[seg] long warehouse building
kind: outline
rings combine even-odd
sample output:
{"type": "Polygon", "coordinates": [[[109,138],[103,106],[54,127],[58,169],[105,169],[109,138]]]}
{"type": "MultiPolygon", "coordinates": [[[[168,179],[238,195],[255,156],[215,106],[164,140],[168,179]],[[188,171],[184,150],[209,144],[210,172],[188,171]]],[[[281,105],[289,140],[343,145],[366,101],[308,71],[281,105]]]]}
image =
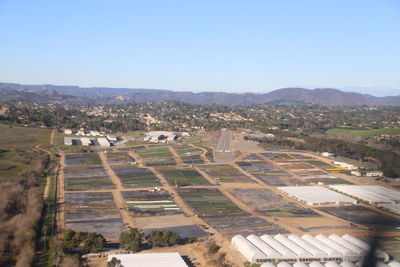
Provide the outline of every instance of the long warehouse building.
{"type": "MultiPolygon", "coordinates": [[[[237,235],[232,238],[231,243],[246,259],[252,263],[274,263],[293,262],[355,262],[362,261],[370,246],[363,241],[348,234],[341,236],[334,234],[327,236],[320,234],[314,237],[308,234],[301,236],[293,234],[286,236],[279,234],[274,236],[269,235],[265,235],[258,237],[254,235],[250,235],[246,238],[241,235],[237,235]]],[[[384,262],[389,261],[389,255],[382,251],[376,251],[377,261],[384,262]]],[[[303,265],[299,265],[295,267],[300,267],[303,265]]]]}
{"type": "Polygon", "coordinates": [[[400,203],[400,192],[382,186],[370,185],[333,185],[329,187],[334,190],[353,197],[357,198],[370,204],[391,204],[400,203]]]}

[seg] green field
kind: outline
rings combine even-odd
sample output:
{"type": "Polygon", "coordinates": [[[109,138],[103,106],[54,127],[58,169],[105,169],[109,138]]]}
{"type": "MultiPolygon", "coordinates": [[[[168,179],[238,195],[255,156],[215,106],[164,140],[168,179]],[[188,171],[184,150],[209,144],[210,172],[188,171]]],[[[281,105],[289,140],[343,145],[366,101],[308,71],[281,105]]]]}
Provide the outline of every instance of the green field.
{"type": "Polygon", "coordinates": [[[161,168],[157,168],[164,176],[167,179],[169,184],[173,185],[178,184],[179,186],[194,185],[206,185],[210,183],[199,173],[195,170],[190,168],[180,167],[159,167],[161,168]]]}
{"type": "Polygon", "coordinates": [[[346,136],[363,137],[367,137],[384,134],[392,135],[395,134],[400,134],[400,129],[375,129],[365,130],[347,129],[335,128],[326,131],[326,134],[331,135],[346,136]]]}

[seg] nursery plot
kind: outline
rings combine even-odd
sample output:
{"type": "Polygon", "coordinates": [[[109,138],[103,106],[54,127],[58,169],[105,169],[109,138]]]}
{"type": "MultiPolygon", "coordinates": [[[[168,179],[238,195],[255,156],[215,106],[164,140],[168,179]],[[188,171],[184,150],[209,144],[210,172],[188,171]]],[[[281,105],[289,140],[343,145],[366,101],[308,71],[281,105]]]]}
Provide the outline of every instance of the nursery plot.
{"type": "Polygon", "coordinates": [[[184,164],[204,164],[204,162],[200,155],[195,155],[193,156],[180,156],[180,157],[184,164]]]}
{"type": "Polygon", "coordinates": [[[108,163],[111,165],[112,165],[121,164],[119,165],[128,164],[133,164],[135,163],[135,159],[130,156],[126,153],[122,152],[111,152],[113,153],[108,153],[106,154],[108,163]]]}
{"type": "Polygon", "coordinates": [[[164,175],[164,176],[168,181],[169,184],[174,185],[184,186],[189,185],[209,185],[209,182],[199,173],[195,170],[191,168],[187,167],[161,167],[157,169],[164,175]]]}
{"type": "Polygon", "coordinates": [[[131,147],[118,147],[118,150],[121,151],[133,151],[145,149],[145,146],[133,146],[131,147]]]}
{"type": "Polygon", "coordinates": [[[345,184],[353,184],[348,181],[340,178],[317,178],[313,179],[309,179],[306,181],[317,183],[321,183],[327,185],[345,184]]]}
{"type": "Polygon", "coordinates": [[[177,214],[181,213],[180,209],[172,199],[169,193],[165,191],[155,191],[142,190],[138,191],[123,191],[122,194],[125,199],[128,206],[128,210],[134,214],[145,215],[164,215],[177,214]]]}
{"type": "Polygon", "coordinates": [[[109,178],[102,166],[75,166],[73,167],[68,167],[64,168],[64,183],[66,191],[82,191],[93,190],[114,189],[114,185],[109,178]]]}
{"type": "Polygon", "coordinates": [[[313,157],[305,155],[292,153],[289,153],[290,156],[297,159],[312,159],[313,157]]]}
{"type": "Polygon", "coordinates": [[[370,209],[366,208],[362,206],[342,206],[338,207],[325,207],[317,208],[320,210],[340,218],[349,221],[359,224],[366,225],[379,230],[385,230],[398,231],[397,227],[400,225],[400,219],[382,214],[370,209]]]}
{"type": "Polygon", "coordinates": [[[336,173],[341,173],[346,172],[346,171],[340,168],[338,168],[334,166],[324,162],[316,160],[313,160],[309,161],[305,161],[308,163],[324,170],[329,172],[336,173]]]}
{"type": "Polygon", "coordinates": [[[116,166],[114,165],[112,169],[122,182],[123,187],[127,188],[140,187],[153,187],[162,185],[162,184],[152,171],[146,168],[140,168],[135,166],[129,165],[116,166]]]}
{"type": "Polygon", "coordinates": [[[214,164],[212,165],[202,165],[198,166],[199,168],[205,172],[212,178],[216,181],[219,182],[233,182],[250,183],[254,182],[253,180],[242,173],[233,167],[227,164],[214,164]]]}
{"type": "Polygon", "coordinates": [[[299,217],[319,217],[321,216],[310,209],[303,208],[297,205],[286,200],[279,195],[274,193],[267,189],[233,189],[232,193],[237,197],[248,205],[264,215],[271,216],[299,217]]]}
{"type": "Polygon", "coordinates": [[[248,155],[241,160],[245,161],[262,161],[263,159],[257,154],[250,154],[248,155]]]}
{"type": "Polygon", "coordinates": [[[204,152],[201,149],[197,148],[187,145],[177,145],[173,147],[177,153],[180,157],[184,164],[203,164],[204,162],[200,155],[204,152]]]}
{"type": "Polygon", "coordinates": [[[267,157],[267,158],[272,160],[281,159],[292,159],[294,158],[289,155],[290,154],[283,153],[260,153],[262,156],[267,157]]]}
{"type": "Polygon", "coordinates": [[[148,166],[159,166],[172,165],[176,165],[176,163],[171,152],[170,151],[168,146],[163,145],[161,146],[152,146],[146,149],[138,149],[134,151],[143,159],[144,163],[148,166]]]}
{"type": "Polygon", "coordinates": [[[79,193],[65,193],[65,223],[66,227],[77,231],[95,232],[104,235],[106,239],[114,240],[118,239],[120,233],[124,230],[124,226],[120,214],[115,205],[112,193],[108,192],[83,192],[79,193]]]}
{"type": "Polygon", "coordinates": [[[76,165],[101,165],[102,163],[100,158],[98,154],[93,152],[89,153],[71,154],[67,154],[65,157],[65,161],[66,165],[71,165],[69,166],[76,165]]]}
{"type": "Polygon", "coordinates": [[[239,162],[236,164],[244,170],[255,176],[264,182],[269,185],[275,186],[294,185],[304,185],[305,183],[293,177],[288,173],[280,170],[276,168],[270,164],[266,162],[259,162],[239,162]]]}
{"type": "Polygon", "coordinates": [[[206,220],[209,225],[215,228],[223,234],[228,237],[238,234],[247,234],[254,233],[259,235],[264,234],[284,233],[286,230],[274,224],[268,222],[261,218],[252,215],[242,210],[235,205],[217,189],[212,188],[208,189],[185,189],[183,188],[178,190],[178,194],[183,198],[186,203],[192,207],[199,216],[206,220]]]}

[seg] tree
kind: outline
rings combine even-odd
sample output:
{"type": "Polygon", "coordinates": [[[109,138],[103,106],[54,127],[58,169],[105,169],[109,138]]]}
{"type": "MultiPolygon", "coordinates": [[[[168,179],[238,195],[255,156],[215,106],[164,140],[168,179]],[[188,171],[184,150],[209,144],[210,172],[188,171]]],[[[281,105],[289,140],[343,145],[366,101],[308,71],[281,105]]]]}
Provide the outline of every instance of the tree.
{"type": "Polygon", "coordinates": [[[165,230],[161,231],[153,230],[147,235],[146,240],[151,246],[155,247],[159,247],[172,246],[177,244],[181,238],[180,237],[177,233],[171,231],[165,230]]]}
{"type": "Polygon", "coordinates": [[[85,253],[91,253],[98,252],[102,250],[103,250],[105,242],[106,242],[105,238],[100,234],[94,233],[88,233],[83,241],[83,248],[82,248],[85,253]]]}
{"type": "Polygon", "coordinates": [[[120,260],[114,257],[113,257],[110,262],[108,262],[107,266],[110,267],[125,267],[122,265],[120,260]]]}
{"type": "Polygon", "coordinates": [[[128,231],[122,232],[119,239],[120,243],[120,248],[135,252],[139,251],[141,248],[142,243],[143,235],[137,228],[129,228],[128,231]]]}

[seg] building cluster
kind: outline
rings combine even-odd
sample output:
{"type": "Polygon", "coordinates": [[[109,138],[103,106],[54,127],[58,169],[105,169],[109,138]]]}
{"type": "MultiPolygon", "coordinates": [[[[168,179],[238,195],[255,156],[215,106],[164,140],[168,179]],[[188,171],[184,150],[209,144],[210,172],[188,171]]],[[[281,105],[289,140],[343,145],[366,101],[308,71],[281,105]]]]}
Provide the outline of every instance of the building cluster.
{"type": "Polygon", "coordinates": [[[166,252],[162,253],[149,253],[137,254],[139,253],[131,254],[108,254],[108,262],[112,262],[113,258],[120,261],[120,266],[131,267],[135,266],[146,267],[164,266],[173,267],[186,267],[188,266],[182,258],[179,253],[175,252],[166,252]]]}
{"type": "Polygon", "coordinates": [[[94,146],[109,147],[116,144],[123,140],[120,138],[110,134],[109,134],[104,137],[93,138],[85,137],[76,138],[72,137],[64,137],[64,144],[70,146],[74,146],[72,145],[79,146],[94,146]]]}
{"type": "MultiPolygon", "coordinates": [[[[358,262],[362,262],[370,248],[368,244],[363,241],[348,234],[341,236],[334,234],[327,236],[319,234],[314,237],[308,234],[301,236],[293,234],[287,236],[279,234],[274,236],[266,235],[259,237],[255,235],[250,235],[246,238],[241,235],[234,236],[231,240],[232,245],[236,249],[251,263],[278,263],[278,266],[287,266],[284,262],[312,263],[313,262],[345,262],[349,263],[358,262]]],[[[385,252],[378,250],[375,253],[377,262],[385,262],[389,261],[389,255],[385,252]]],[[[274,266],[266,264],[260,266],[274,266]]],[[[305,266],[301,264],[297,266],[305,266]]],[[[347,266],[353,266],[352,264],[347,266]]]]}
{"type": "MultiPolygon", "coordinates": [[[[143,140],[146,142],[155,143],[167,143],[172,142],[178,139],[179,136],[173,132],[163,131],[153,131],[145,134],[145,136],[143,140]]],[[[183,132],[182,131],[181,136],[189,136],[189,133],[185,132],[183,132]]]]}

